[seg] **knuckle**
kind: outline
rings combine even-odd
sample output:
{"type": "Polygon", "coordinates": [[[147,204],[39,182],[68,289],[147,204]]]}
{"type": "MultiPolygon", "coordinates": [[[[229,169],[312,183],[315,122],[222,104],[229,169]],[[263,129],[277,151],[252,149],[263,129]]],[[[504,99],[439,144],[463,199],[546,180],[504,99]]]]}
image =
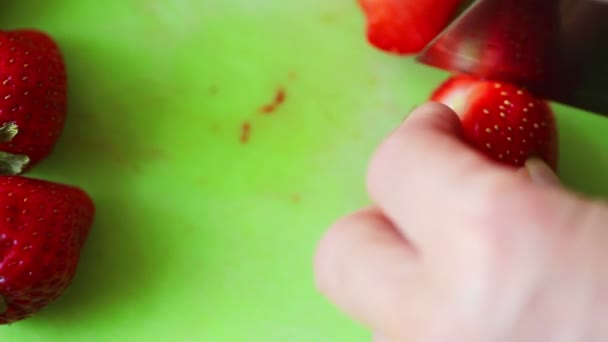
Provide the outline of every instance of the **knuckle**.
{"type": "MultiPolygon", "coordinates": [[[[386,181],[388,177],[387,171],[389,171],[392,163],[394,163],[397,151],[399,151],[399,147],[396,147],[396,140],[392,135],[384,141],[374,153],[371,159],[368,169],[366,182],[368,191],[375,199],[386,185],[386,181]]],[[[400,153],[402,158],[405,151],[401,149],[400,153]]]]}
{"type": "Polygon", "coordinates": [[[517,250],[517,246],[523,242],[546,233],[547,228],[552,225],[554,213],[543,198],[536,193],[530,187],[513,177],[498,177],[492,183],[481,190],[478,199],[477,210],[470,215],[474,215],[473,234],[475,240],[480,246],[479,250],[485,254],[484,258],[499,260],[508,258],[513,251],[517,250]]]}
{"type": "Polygon", "coordinates": [[[336,287],[340,286],[341,272],[348,261],[348,253],[346,249],[349,237],[349,231],[351,227],[359,223],[361,217],[361,213],[354,213],[341,218],[330,227],[321,238],[314,254],[314,269],[315,281],[317,289],[323,293],[331,293],[336,287]]]}
{"type": "Polygon", "coordinates": [[[384,140],[372,156],[367,172],[366,184],[368,191],[375,199],[389,187],[394,186],[395,178],[395,170],[399,170],[399,177],[407,178],[409,174],[420,172],[419,163],[427,156],[433,153],[428,146],[435,146],[428,136],[406,127],[401,127],[384,140]]]}

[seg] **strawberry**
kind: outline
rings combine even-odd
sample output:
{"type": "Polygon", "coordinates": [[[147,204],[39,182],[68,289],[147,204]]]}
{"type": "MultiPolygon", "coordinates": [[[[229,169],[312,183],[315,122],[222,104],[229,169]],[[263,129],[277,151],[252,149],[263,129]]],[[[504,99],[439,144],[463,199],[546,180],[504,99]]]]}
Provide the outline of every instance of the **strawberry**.
{"type": "Polygon", "coordinates": [[[17,176],[0,176],[0,324],[9,324],[29,317],[57,299],[69,286],[74,276],[80,256],[80,251],[86,240],[93,220],[95,209],[92,200],[83,190],[71,186],[17,176]]]}
{"type": "Polygon", "coordinates": [[[464,75],[458,75],[450,78],[441,85],[431,96],[432,101],[443,103],[451,108],[458,114],[461,121],[465,140],[477,149],[495,161],[505,164],[520,167],[524,165],[527,159],[535,156],[541,158],[553,169],[557,169],[557,142],[556,121],[552,110],[548,102],[537,97],[525,89],[509,83],[482,80],[464,75]]]}
{"type": "Polygon", "coordinates": [[[13,175],[26,172],[50,154],[63,130],[66,114],[67,96],[66,92],[67,82],[66,71],[63,58],[58,46],[51,37],[41,31],[25,30],[0,31],[0,175],[13,175]]]}
{"type": "Polygon", "coordinates": [[[461,0],[358,0],[359,4],[366,16],[367,24],[367,38],[370,44],[386,52],[403,55],[419,52],[446,27],[459,7],[461,0]]]}

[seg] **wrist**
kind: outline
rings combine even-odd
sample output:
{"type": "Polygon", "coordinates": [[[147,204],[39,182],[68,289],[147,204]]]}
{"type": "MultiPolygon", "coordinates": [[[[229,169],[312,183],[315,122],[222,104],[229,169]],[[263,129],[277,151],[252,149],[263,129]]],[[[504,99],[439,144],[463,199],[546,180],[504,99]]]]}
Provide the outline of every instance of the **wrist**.
{"type": "Polygon", "coordinates": [[[581,270],[582,276],[590,279],[588,302],[588,308],[582,316],[580,322],[582,334],[579,341],[606,341],[608,338],[608,326],[606,323],[606,317],[608,317],[608,267],[606,267],[606,260],[608,260],[608,204],[603,201],[594,201],[589,204],[589,209],[582,223],[582,229],[587,232],[589,243],[589,247],[586,253],[585,262],[581,264],[581,270]]]}

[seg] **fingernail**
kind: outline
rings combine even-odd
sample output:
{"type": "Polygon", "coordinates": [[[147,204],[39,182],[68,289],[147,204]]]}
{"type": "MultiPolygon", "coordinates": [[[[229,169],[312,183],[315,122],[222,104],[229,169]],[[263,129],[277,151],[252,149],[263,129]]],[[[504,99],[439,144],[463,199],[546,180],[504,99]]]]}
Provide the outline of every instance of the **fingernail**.
{"type": "Polygon", "coordinates": [[[526,161],[525,168],[533,182],[543,185],[548,185],[553,186],[558,185],[561,183],[558,176],[556,174],[545,162],[537,158],[533,158],[526,161]]]}

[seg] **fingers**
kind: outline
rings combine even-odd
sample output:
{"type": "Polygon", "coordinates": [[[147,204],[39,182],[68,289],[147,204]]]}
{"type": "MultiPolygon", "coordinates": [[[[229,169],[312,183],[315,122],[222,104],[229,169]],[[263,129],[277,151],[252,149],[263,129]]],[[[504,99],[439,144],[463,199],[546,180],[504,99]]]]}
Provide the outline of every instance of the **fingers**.
{"type": "MultiPolygon", "coordinates": [[[[463,195],[479,189],[487,192],[488,186],[499,178],[504,178],[508,173],[472,149],[462,141],[460,121],[455,113],[446,106],[436,103],[429,103],[416,109],[398,129],[384,141],[372,159],[368,175],[368,189],[373,199],[383,211],[403,232],[414,246],[424,249],[428,246],[437,244],[438,237],[448,238],[454,233],[449,224],[438,224],[437,215],[447,214],[441,210],[457,210],[456,205],[467,200],[463,195]]],[[[479,203],[467,203],[472,208],[479,203]]],[[[471,199],[478,202],[480,197],[476,196],[471,199]]]]}
{"type": "Polygon", "coordinates": [[[366,209],[345,218],[336,223],[322,240],[316,254],[315,265],[316,280],[319,290],[341,309],[355,319],[376,331],[403,331],[405,326],[413,324],[424,315],[423,309],[429,306],[419,304],[426,300],[428,285],[416,259],[416,253],[391,224],[375,209],[366,209]]]}

